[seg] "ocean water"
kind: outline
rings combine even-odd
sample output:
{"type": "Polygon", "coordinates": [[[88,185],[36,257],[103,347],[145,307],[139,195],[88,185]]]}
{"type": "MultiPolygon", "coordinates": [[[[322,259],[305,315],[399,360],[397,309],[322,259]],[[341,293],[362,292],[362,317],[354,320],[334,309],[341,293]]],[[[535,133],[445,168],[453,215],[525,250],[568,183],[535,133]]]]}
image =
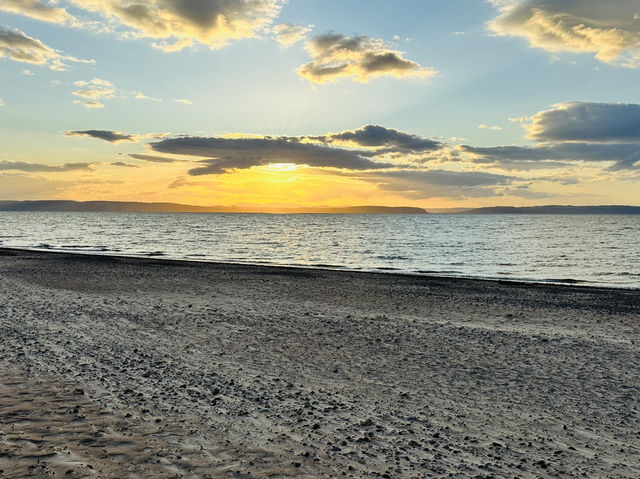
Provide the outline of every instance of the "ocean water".
{"type": "Polygon", "coordinates": [[[333,215],[312,214],[290,215],[249,214],[96,213],[0,212],[0,246],[21,248],[190,260],[339,268],[361,270],[565,283],[632,288],[640,288],[640,215],[593,216],[583,215],[333,215]]]}

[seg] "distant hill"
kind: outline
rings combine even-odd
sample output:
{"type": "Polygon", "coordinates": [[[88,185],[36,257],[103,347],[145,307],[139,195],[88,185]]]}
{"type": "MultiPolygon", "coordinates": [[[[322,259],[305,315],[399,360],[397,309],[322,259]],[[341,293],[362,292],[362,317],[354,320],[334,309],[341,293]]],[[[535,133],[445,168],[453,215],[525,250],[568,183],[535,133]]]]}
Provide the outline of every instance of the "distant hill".
{"type": "Polygon", "coordinates": [[[521,207],[502,206],[478,208],[464,211],[465,214],[553,214],[594,215],[640,214],[640,207],[636,206],[611,205],[591,206],[573,206],[551,205],[545,206],[521,207]]]}
{"type": "MultiPolygon", "coordinates": [[[[200,213],[209,212],[232,213],[260,213],[273,212],[266,208],[211,206],[199,206],[170,203],[121,202],[113,201],[94,201],[80,202],[65,200],[42,200],[38,201],[0,201],[0,211],[79,212],[195,212],[200,213]]],[[[428,214],[424,209],[411,207],[358,206],[356,207],[312,207],[290,208],[279,208],[274,212],[281,213],[299,213],[360,214],[428,214]]]]}

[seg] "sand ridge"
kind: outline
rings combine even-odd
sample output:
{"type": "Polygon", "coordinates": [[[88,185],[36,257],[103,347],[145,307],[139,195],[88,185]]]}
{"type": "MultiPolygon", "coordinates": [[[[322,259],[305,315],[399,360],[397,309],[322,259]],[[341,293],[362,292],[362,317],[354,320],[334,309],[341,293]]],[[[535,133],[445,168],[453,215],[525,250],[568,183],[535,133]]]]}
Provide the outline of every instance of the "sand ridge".
{"type": "MultiPolygon", "coordinates": [[[[173,451],[160,470],[170,477],[202,477],[203,472],[241,477],[609,477],[632,478],[640,476],[639,346],[640,292],[632,291],[545,286],[332,271],[202,264],[4,251],[14,256],[0,256],[1,326],[0,358],[34,381],[84,389],[98,411],[109,411],[115,421],[140,421],[131,435],[160,441],[155,448],[173,451]],[[158,435],[154,420],[159,419],[174,436],[158,435]]],[[[108,477],[118,455],[86,456],[74,451],[83,461],[94,460],[108,477]]],[[[129,462],[149,477],[156,474],[147,452],[129,462]]],[[[5,434],[12,421],[3,417],[0,429],[5,434]]]]}

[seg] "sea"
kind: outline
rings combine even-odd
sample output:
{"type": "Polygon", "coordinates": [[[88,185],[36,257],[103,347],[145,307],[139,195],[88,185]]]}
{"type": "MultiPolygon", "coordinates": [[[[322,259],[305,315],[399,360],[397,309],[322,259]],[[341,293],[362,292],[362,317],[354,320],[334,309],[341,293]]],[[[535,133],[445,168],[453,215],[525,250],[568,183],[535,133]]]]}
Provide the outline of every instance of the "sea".
{"type": "Polygon", "coordinates": [[[420,215],[308,214],[141,213],[0,212],[0,247],[139,257],[148,257],[197,261],[278,265],[446,276],[631,288],[640,288],[640,215],[498,215],[432,214],[420,215]]]}

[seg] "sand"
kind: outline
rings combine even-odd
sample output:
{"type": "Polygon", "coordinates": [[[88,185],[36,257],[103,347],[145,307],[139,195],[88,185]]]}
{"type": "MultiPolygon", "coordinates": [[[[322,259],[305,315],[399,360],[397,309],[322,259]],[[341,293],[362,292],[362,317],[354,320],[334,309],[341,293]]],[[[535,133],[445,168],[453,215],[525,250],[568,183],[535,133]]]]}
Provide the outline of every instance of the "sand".
{"type": "Polygon", "coordinates": [[[639,478],[640,469],[640,291],[319,270],[181,262],[0,250],[0,477],[186,477],[370,477],[543,478],[552,477],[639,478]]]}

